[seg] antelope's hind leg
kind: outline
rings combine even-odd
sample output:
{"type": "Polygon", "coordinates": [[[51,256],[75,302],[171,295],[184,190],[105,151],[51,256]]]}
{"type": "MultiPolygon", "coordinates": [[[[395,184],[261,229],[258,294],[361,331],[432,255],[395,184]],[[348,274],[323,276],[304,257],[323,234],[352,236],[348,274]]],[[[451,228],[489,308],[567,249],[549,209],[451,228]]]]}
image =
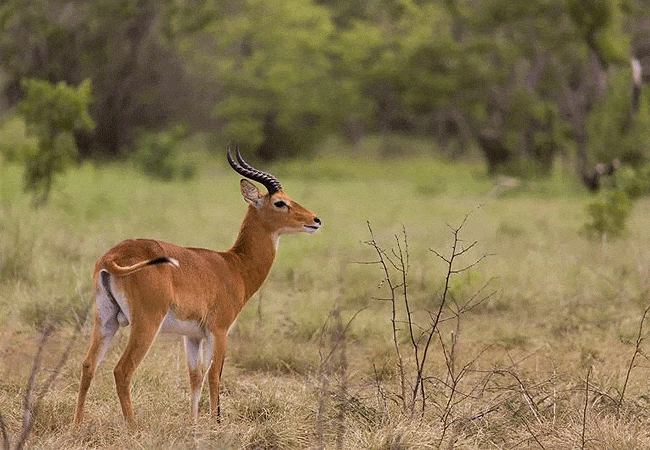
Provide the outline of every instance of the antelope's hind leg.
{"type": "Polygon", "coordinates": [[[135,417],[132,405],[130,391],[130,383],[134,372],[146,355],[154,340],[159,332],[163,317],[157,314],[147,314],[143,312],[138,315],[138,320],[133,320],[131,326],[131,330],[128,343],[120,359],[114,369],[114,375],[117,394],[119,398],[123,414],[127,422],[132,426],[135,422],[135,417]]]}
{"type": "Polygon", "coordinates": [[[96,369],[104,357],[115,334],[119,326],[117,316],[120,311],[118,306],[111,300],[105,292],[101,291],[95,296],[96,308],[90,346],[86,357],[82,365],[81,377],[74,419],[75,424],[80,424],[83,418],[83,410],[86,396],[96,369]]]}

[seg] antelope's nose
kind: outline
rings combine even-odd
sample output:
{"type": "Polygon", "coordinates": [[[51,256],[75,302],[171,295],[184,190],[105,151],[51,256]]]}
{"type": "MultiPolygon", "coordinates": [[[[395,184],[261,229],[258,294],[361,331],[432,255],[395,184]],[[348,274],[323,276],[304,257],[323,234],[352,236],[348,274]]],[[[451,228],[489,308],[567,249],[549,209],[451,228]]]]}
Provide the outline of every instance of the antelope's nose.
{"type": "Polygon", "coordinates": [[[314,223],[315,223],[320,226],[321,224],[322,226],[322,224],[321,220],[317,217],[316,217],[313,219],[314,223]]]}

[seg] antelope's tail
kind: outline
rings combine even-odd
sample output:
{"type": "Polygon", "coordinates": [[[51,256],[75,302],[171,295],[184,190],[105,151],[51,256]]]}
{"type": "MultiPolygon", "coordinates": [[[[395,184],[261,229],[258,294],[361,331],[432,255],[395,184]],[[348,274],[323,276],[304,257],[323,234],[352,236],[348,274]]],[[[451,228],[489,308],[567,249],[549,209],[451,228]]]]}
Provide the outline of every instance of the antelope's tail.
{"type": "Polygon", "coordinates": [[[139,262],[129,266],[120,266],[114,261],[108,261],[104,269],[112,275],[121,276],[130,274],[149,266],[163,264],[170,264],[176,267],[180,267],[179,262],[173,258],[163,256],[156,258],[139,262]]]}

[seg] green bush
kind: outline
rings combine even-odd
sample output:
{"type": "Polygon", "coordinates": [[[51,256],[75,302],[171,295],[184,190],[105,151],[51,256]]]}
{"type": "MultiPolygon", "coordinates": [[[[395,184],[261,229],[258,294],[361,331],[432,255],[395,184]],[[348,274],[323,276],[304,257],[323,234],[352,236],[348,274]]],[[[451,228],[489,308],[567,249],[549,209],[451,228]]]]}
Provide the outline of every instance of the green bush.
{"type": "Polygon", "coordinates": [[[618,170],[616,174],[616,184],[621,189],[633,200],[650,194],[650,163],[636,169],[626,166],[618,170]]]}
{"type": "Polygon", "coordinates": [[[641,167],[646,161],[646,151],[650,146],[650,109],[645,96],[641,96],[641,103],[638,113],[631,119],[630,114],[631,106],[629,88],[630,90],[629,72],[621,71],[612,77],[612,82],[609,86],[603,98],[596,103],[586,122],[586,126],[593,162],[606,162],[617,158],[628,165],[635,167],[641,167]]]}
{"type": "Polygon", "coordinates": [[[33,153],[37,152],[38,140],[28,136],[25,122],[20,116],[14,116],[0,124],[0,154],[3,160],[10,162],[14,162],[19,161],[24,154],[33,153]]]}
{"type": "Polygon", "coordinates": [[[86,80],[77,87],[72,87],[63,82],[55,85],[45,80],[25,79],[22,84],[25,95],[18,108],[26,123],[28,134],[38,139],[38,146],[23,145],[17,158],[22,161],[25,167],[24,180],[24,189],[32,193],[34,206],[39,206],[47,202],[56,175],[63,173],[77,158],[77,149],[73,133],[77,129],[89,130],[95,127],[87,108],[92,100],[90,80],[86,80]]]}
{"type": "Polygon", "coordinates": [[[134,156],[134,163],[143,173],[152,178],[165,181],[172,181],[177,179],[186,180],[193,178],[196,173],[196,167],[188,163],[183,163],[178,160],[178,147],[181,142],[186,136],[186,130],[179,126],[163,132],[146,132],[141,135],[137,142],[138,149],[134,156]]]}
{"type": "Polygon", "coordinates": [[[581,231],[583,235],[590,239],[602,241],[609,239],[621,237],[625,231],[626,221],[630,214],[632,206],[631,200],[625,191],[619,189],[606,192],[603,196],[587,205],[587,212],[591,220],[585,224],[581,231]]]}

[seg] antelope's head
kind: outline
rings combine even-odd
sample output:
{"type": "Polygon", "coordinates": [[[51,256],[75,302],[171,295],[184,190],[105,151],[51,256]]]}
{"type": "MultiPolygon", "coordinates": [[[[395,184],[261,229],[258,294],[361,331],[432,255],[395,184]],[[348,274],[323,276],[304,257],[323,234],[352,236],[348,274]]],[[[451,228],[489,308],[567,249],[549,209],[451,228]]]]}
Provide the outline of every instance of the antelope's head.
{"type": "Polygon", "coordinates": [[[242,195],[256,213],[258,220],[265,230],[276,239],[281,234],[306,232],[310,234],[316,231],[321,225],[321,221],[315,214],[298,204],[283,192],[282,187],[278,179],[272,175],[254,168],[243,159],[237,147],[236,150],[236,160],[231,156],[230,146],[227,150],[227,161],[235,171],[246,178],[240,181],[242,195]],[[255,181],[261,184],[267,189],[267,193],[263,193],[249,180],[255,181]]]}

